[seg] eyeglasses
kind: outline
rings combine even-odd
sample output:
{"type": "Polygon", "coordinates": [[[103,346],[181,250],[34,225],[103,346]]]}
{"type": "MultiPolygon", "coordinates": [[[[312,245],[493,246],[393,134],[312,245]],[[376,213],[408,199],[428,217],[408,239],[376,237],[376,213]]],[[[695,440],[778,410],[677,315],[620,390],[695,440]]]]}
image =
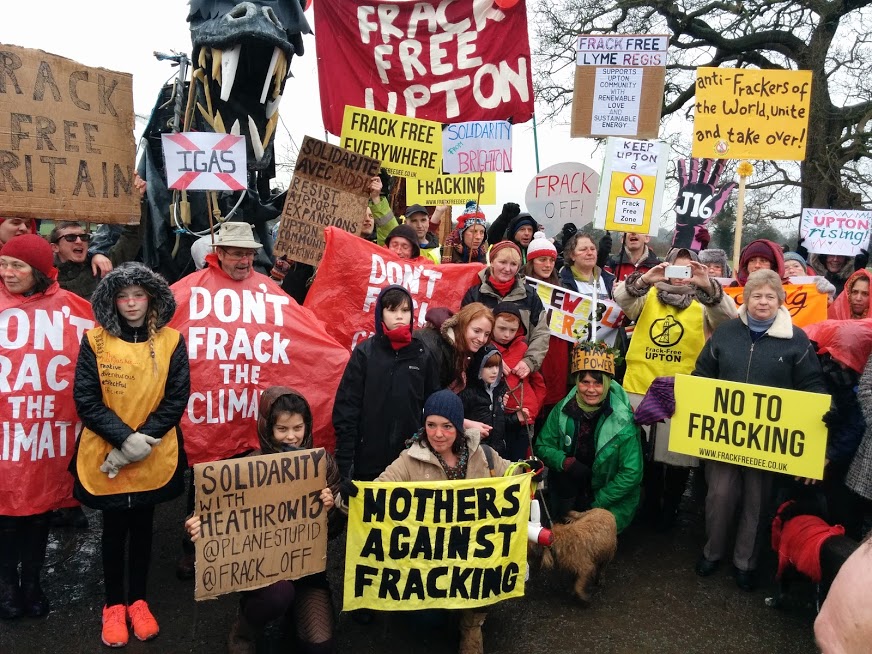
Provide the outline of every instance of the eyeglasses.
{"type": "Polygon", "coordinates": [[[254,259],[256,255],[255,250],[239,251],[231,251],[224,248],[219,248],[222,250],[226,257],[232,260],[239,260],[247,258],[254,259]]]}
{"type": "Polygon", "coordinates": [[[87,233],[80,234],[68,234],[60,236],[52,242],[57,243],[61,240],[63,240],[69,243],[73,243],[77,240],[81,240],[82,242],[86,243],[90,242],[91,238],[91,234],[87,233]]]}

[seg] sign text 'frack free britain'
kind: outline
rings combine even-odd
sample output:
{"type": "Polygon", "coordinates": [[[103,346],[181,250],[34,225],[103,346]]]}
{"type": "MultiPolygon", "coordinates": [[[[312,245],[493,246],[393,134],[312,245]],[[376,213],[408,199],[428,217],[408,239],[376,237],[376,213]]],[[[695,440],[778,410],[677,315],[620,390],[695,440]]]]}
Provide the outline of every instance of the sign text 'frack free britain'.
{"type": "Polygon", "coordinates": [[[291,184],[287,194],[274,250],[275,256],[285,256],[292,261],[315,265],[321,260],[325,246],[324,229],[332,225],[358,236],[365,215],[370,179],[379,173],[379,161],[307,136],[299,151],[291,184]]]}
{"type": "Polygon", "coordinates": [[[0,44],[0,204],[3,215],[107,223],[128,223],[140,217],[139,195],[133,187],[135,148],[133,137],[134,120],[131,75],[100,68],[90,68],[68,59],[38,50],[0,44]]]}

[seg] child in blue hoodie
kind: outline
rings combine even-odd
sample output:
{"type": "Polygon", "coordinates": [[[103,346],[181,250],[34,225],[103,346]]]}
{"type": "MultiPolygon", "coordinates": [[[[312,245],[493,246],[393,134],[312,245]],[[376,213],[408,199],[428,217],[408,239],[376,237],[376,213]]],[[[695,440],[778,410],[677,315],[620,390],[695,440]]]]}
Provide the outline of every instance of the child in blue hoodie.
{"type": "Polygon", "coordinates": [[[506,451],[505,435],[505,408],[504,397],[509,388],[503,378],[503,359],[499,351],[492,345],[487,345],[479,350],[472,359],[467,369],[467,384],[459,395],[463,405],[465,417],[470,420],[479,421],[491,426],[492,430],[486,440],[486,444],[490,445],[500,456],[504,456],[506,451]]]}

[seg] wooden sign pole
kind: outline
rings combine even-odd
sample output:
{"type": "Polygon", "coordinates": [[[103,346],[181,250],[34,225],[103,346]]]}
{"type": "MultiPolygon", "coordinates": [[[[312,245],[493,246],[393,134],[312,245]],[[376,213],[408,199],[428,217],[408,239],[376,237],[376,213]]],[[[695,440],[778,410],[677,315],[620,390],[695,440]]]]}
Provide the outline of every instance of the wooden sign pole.
{"type": "Polygon", "coordinates": [[[738,274],[741,251],[741,247],[745,201],[744,202],[745,195],[746,181],[753,173],[753,166],[747,162],[741,162],[737,168],[737,172],[739,176],[738,195],[738,205],[736,215],[734,243],[733,246],[733,270],[734,276],[738,274]]]}

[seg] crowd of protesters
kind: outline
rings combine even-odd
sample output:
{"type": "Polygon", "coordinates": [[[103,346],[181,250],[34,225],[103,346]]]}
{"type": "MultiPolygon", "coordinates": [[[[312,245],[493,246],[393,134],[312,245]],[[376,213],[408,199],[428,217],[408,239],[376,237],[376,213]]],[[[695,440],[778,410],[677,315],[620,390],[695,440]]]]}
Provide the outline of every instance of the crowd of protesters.
{"type": "MultiPolygon", "coordinates": [[[[854,258],[793,252],[762,239],[743,248],[734,275],[722,250],[673,248],[658,258],[645,235],[627,234],[616,253],[610,234],[597,241],[570,224],[549,239],[533,216],[509,202],[490,224],[474,201],[452,222],[450,208],[413,205],[394,215],[378,176],[373,178],[361,237],[405,260],[484,265],[458,307],[429,307],[424,328],[416,329],[415,303],[406,287],[390,285],[377,296],[372,336],[355,347],[336,391],[332,417],[337,442],[320,500],[329,512],[330,538],[342,532],[348,497],[358,492],[354,481],[456,480],[502,474],[511,461],[523,461],[539,480],[545,475],[552,518],[599,507],[613,513],[620,534],[635,521],[666,531],[674,525],[692,470],[704,471],[706,541],[693,568],[704,577],[731,563],[737,587],[751,592],[761,580],[758,564],[776,502],[815,493],[825,506],[824,516],[859,542],[872,499],[872,328],[868,325],[871,278],[864,255],[854,258]],[[827,453],[823,483],[816,485],[775,473],[673,453],[668,447],[674,375],[684,374],[830,395],[827,453]],[[571,343],[551,333],[545,308],[529,278],[619,305],[625,316],[614,344],[571,343]],[[793,325],[783,286],[808,279],[829,299],[828,319],[808,331],[793,325]],[[681,330],[680,357],[651,357],[673,328],[681,330]],[[577,353],[591,349],[619,364],[610,371],[585,367],[577,353]],[[741,306],[724,290],[743,286],[741,306]]],[[[0,218],[0,308],[44,306],[69,293],[90,301],[96,325],[82,336],[75,369],[74,404],[82,426],[70,464],[72,499],[102,512],[101,553],[105,586],[101,639],[109,647],[124,646],[130,635],[149,641],[161,630],[146,600],[155,505],[184,494],[185,446],[180,422],[192,390],[184,335],[168,326],[177,304],[165,279],[136,261],[142,237],[139,227],[127,226],[97,248],[83,223],[58,221],[44,239],[34,219],[0,218]],[[125,393],[104,382],[102,370],[124,360],[125,393]]],[[[292,614],[300,652],[334,652],[335,609],[324,573],[240,594],[239,609],[227,642],[231,652],[253,652],[256,638],[270,621],[292,614]]],[[[50,527],[89,525],[72,500],[53,513],[0,515],[0,618],[41,617],[51,610],[40,581],[50,527]]],[[[265,388],[251,429],[261,444],[253,455],[312,447],[313,409],[298,389],[265,388]]],[[[260,246],[248,224],[230,222],[206,241],[202,265],[227,285],[259,275],[253,264],[260,246]]],[[[300,304],[318,269],[279,259],[269,274],[300,304]]],[[[461,654],[482,652],[484,611],[476,609],[460,615],[461,654]]],[[[189,490],[187,532],[195,541],[201,534],[189,490]]],[[[191,577],[193,556],[189,543],[178,574],[191,577]]]]}

